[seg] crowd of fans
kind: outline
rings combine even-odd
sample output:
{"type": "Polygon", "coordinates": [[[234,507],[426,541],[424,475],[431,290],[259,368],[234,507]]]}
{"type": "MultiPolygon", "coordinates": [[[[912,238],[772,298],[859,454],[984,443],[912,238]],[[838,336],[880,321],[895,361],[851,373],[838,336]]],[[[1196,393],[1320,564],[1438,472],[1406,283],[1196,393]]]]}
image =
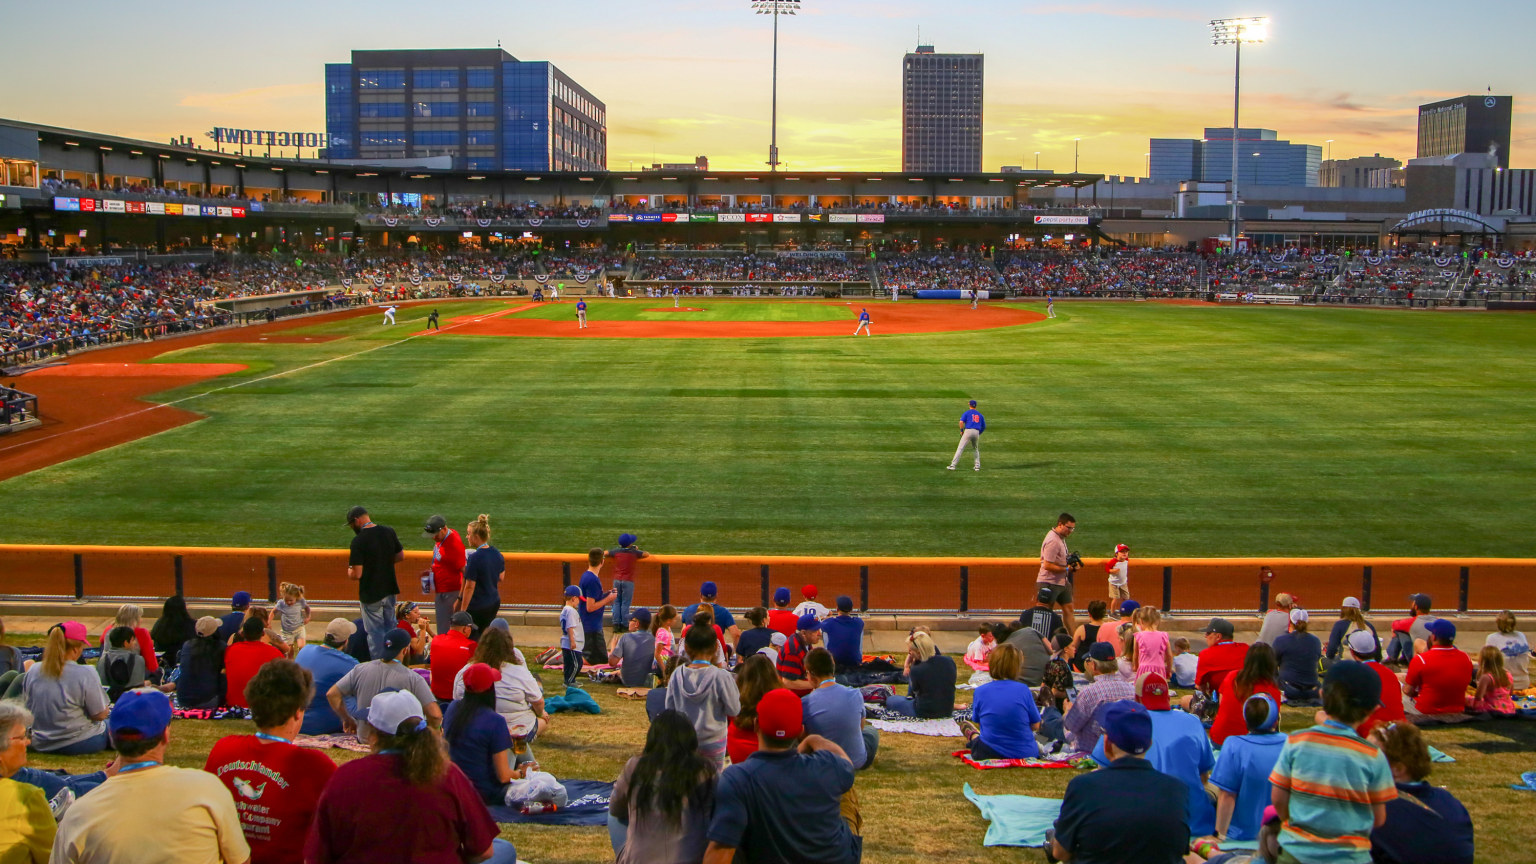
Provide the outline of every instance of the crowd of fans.
{"type": "Polygon", "coordinates": [[[822,256],[744,254],[729,256],[685,256],[669,257],[645,256],[639,260],[639,279],[679,281],[829,282],[868,281],[868,270],[863,261],[851,261],[843,255],[822,256]]]}
{"type": "Polygon", "coordinates": [[[993,262],[976,253],[933,250],[915,250],[901,253],[882,253],[878,259],[880,283],[886,289],[909,293],[926,289],[957,290],[995,290],[1000,287],[999,274],[993,262]]]}
{"type": "Polygon", "coordinates": [[[77,196],[122,194],[152,199],[203,200],[256,203],[278,203],[299,205],[322,203],[294,195],[273,197],[271,193],[263,193],[259,195],[242,195],[233,190],[222,192],[201,192],[194,194],[184,189],[160,186],[148,183],[116,183],[111,186],[99,187],[93,182],[83,185],[71,180],[48,178],[41,181],[40,188],[46,195],[73,197],[77,196]]]}
{"type": "Polygon", "coordinates": [[[604,211],[600,208],[589,206],[552,206],[530,201],[516,204],[471,203],[431,204],[420,206],[369,204],[362,208],[370,222],[377,222],[387,217],[405,219],[440,218],[468,222],[487,220],[492,221],[504,221],[598,219],[603,217],[604,211]]]}
{"type": "Polygon", "coordinates": [[[1013,293],[1029,296],[1058,295],[1088,295],[1123,293],[1154,295],[1199,290],[1202,258],[1194,253],[1177,252],[1123,251],[1102,255],[1051,253],[1015,253],[1008,257],[1001,269],[1002,283],[1013,293]]]}

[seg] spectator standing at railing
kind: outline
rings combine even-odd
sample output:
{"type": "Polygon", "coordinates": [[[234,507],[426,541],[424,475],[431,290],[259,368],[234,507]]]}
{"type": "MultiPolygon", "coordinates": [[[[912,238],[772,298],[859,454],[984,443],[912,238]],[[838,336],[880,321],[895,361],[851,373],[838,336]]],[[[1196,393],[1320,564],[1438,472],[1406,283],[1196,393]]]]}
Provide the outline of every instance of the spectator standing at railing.
{"type": "Polygon", "coordinates": [[[370,653],[373,659],[386,657],[385,638],[396,625],[394,607],[399,590],[394,565],[404,560],[403,546],[392,528],[374,523],[365,507],[355,505],[347,515],[347,524],[356,532],[349,549],[348,579],[358,581],[361,616],[368,639],[370,653]]]}

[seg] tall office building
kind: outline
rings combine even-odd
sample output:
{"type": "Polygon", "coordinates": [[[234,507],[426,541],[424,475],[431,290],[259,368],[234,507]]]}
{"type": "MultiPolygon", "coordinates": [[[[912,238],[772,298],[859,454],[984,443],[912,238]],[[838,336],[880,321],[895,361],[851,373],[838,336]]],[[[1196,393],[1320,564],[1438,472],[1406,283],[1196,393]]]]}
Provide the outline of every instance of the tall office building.
{"type": "Polygon", "coordinates": [[[1321,146],[1296,144],[1279,138],[1273,129],[1238,128],[1235,139],[1231,127],[1209,128],[1204,129],[1204,139],[1150,139],[1150,179],[1155,181],[1178,182],[1188,180],[1204,182],[1226,182],[1232,179],[1233,148],[1237,148],[1239,185],[1318,186],[1322,152],[1321,146]]]}
{"type": "Polygon", "coordinates": [[[352,51],[350,63],[326,64],[326,121],[332,159],[366,159],[453,156],[457,167],[469,170],[600,171],[607,167],[606,105],[548,61],[522,61],[498,49],[352,51]]]}
{"type": "Polygon", "coordinates": [[[981,172],[982,144],[984,54],[937,54],[929,44],[903,56],[903,170],[907,172],[937,172],[977,173],[981,172]]]}
{"type": "Polygon", "coordinates": [[[1512,97],[1486,95],[1464,97],[1423,105],[1419,107],[1417,156],[1421,158],[1457,155],[1463,153],[1493,153],[1499,167],[1508,169],[1512,124],[1512,97]]]}

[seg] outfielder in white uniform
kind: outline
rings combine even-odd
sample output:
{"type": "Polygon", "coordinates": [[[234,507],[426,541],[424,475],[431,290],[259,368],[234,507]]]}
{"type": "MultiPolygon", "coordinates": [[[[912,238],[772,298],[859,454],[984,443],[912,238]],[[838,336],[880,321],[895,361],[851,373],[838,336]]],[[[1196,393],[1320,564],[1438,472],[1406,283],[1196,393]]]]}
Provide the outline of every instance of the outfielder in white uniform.
{"type": "Polygon", "coordinates": [[[871,319],[869,314],[865,308],[861,308],[861,311],[857,327],[853,335],[857,335],[862,330],[868,336],[872,335],[870,329],[871,319]]]}
{"type": "Polygon", "coordinates": [[[983,416],[977,409],[977,404],[975,400],[970,400],[968,409],[963,413],[959,423],[962,433],[961,439],[951,463],[947,466],[947,470],[955,470],[968,444],[974,449],[974,471],[980,471],[980,463],[979,437],[985,430],[985,421],[983,416]]]}
{"type": "Polygon", "coordinates": [[[395,313],[398,307],[393,305],[384,308],[385,321],[382,323],[386,326],[394,325],[396,322],[395,317],[395,313]]]}

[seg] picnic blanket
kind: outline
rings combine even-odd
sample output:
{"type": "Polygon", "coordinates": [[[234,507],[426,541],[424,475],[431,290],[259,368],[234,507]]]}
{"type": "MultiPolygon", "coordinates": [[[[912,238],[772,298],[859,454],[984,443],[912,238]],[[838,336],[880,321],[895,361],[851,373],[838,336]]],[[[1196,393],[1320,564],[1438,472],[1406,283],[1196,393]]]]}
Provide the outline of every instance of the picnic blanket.
{"type": "Polygon", "coordinates": [[[224,706],[214,709],[185,709],[177,707],[173,708],[173,718],[180,719],[205,720],[219,720],[234,719],[239,720],[250,719],[250,711],[246,708],[235,706],[224,706]]]}
{"type": "Polygon", "coordinates": [[[1536,771],[1526,772],[1521,775],[1521,783],[1517,784],[1511,784],[1511,789],[1522,791],[1531,791],[1536,792],[1536,771]]]}
{"type": "Polygon", "coordinates": [[[1013,768],[1045,768],[1049,769],[1068,768],[1091,770],[1098,767],[1091,757],[1082,753],[1066,752],[1025,759],[997,759],[977,760],[972,758],[969,750],[958,750],[950,754],[971,767],[982,770],[1013,768]]]}
{"type": "Polygon", "coordinates": [[[1053,826],[1060,814],[1062,800],[1020,795],[978,795],[967,782],[962,789],[964,796],[978,807],[984,820],[990,823],[983,842],[985,846],[1009,846],[1039,848],[1046,845],[1046,831],[1053,826]]]}
{"type": "Polygon", "coordinates": [[[343,749],[351,752],[366,753],[370,751],[369,745],[362,743],[353,735],[337,734],[305,735],[299,733],[292,742],[297,746],[315,749],[343,749]]]}
{"type": "Polygon", "coordinates": [[[554,811],[536,814],[524,814],[518,808],[501,805],[489,806],[488,810],[497,823],[523,823],[564,826],[606,826],[613,784],[608,782],[581,780],[561,780],[567,791],[569,802],[566,806],[554,811]]]}
{"type": "Polygon", "coordinates": [[[571,712],[593,714],[599,714],[603,712],[590,694],[579,688],[572,687],[566,689],[564,696],[547,696],[545,700],[545,710],[549,713],[571,712]]]}
{"type": "Polygon", "coordinates": [[[910,717],[888,709],[867,704],[865,709],[870,725],[884,732],[912,734],[934,737],[963,737],[960,729],[959,722],[971,720],[971,709],[967,708],[954,711],[952,718],[923,719],[910,717]]]}
{"type": "Polygon", "coordinates": [[[1457,761],[1454,758],[1443,752],[1433,746],[1428,746],[1428,753],[1432,762],[1441,763],[1453,763],[1457,761]]]}

